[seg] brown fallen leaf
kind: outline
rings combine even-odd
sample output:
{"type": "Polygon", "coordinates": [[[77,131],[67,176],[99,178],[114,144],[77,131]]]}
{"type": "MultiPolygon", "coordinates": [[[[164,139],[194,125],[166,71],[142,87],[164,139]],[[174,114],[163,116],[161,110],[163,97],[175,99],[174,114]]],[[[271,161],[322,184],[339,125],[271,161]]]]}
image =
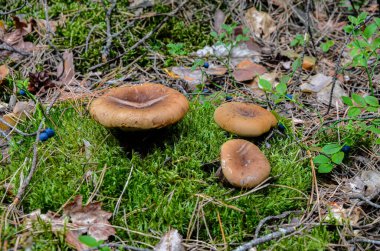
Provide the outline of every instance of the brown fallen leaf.
{"type": "Polygon", "coordinates": [[[251,80],[257,76],[257,75],[261,75],[267,72],[266,68],[249,60],[242,60],[236,67],[233,73],[235,80],[240,82],[245,81],[251,80]]]}
{"type": "Polygon", "coordinates": [[[9,68],[5,65],[1,65],[0,68],[0,83],[1,85],[9,73],[9,68]]]}
{"type": "Polygon", "coordinates": [[[267,13],[265,12],[259,11],[254,7],[250,7],[245,14],[244,19],[247,24],[249,29],[258,37],[265,39],[268,39],[271,33],[272,33],[276,30],[276,26],[274,21],[271,16],[267,13]]]}
{"type": "MultiPolygon", "coordinates": [[[[8,113],[8,114],[3,115],[2,119],[6,122],[12,126],[15,126],[17,124],[17,120],[16,116],[12,113],[8,113]]],[[[11,128],[5,124],[4,124],[0,122],[0,130],[5,131],[9,130],[11,128]]]]}
{"type": "Polygon", "coordinates": [[[81,251],[88,250],[89,248],[88,246],[84,244],[79,241],[80,232],[78,231],[68,231],[65,236],[65,240],[70,246],[74,247],[77,251],[81,251]]]}
{"type": "Polygon", "coordinates": [[[63,85],[69,85],[73,83],[77,83],[76,79],[75,78],[75,70],[73,60],[73,53],[67,50],[63,52],[63,58],[64,62],[59,64],[57,68],[57,77],[59,77],[58,82],[63,85]]]}
{"type": "Polygon", "coordinates": [[[101,209],[101,202],[94,202],[89,204],[85,206],[82,206],[82,197],[83,196],[79,195],[74,198],[74,202],[68,203],[63,209],[64,215],[69,216],[72,223],[78,226],[86,227],[88,234],[97,240],[107,240],[109,236],[113,235],[115,234],[115,230],[111,225],[108,220],[112,215],[112,213],[107,212],[101,209]]]}
{"type": "Polygon", "coordinates": [[[223,29],[221,28],[222,24],[224,24],[226,16],[224,12],[219,9],[217,9],[214,15],[214,20],[213,27],[216,33],[217,31],[218,35],[221,31],[223,29]]]}

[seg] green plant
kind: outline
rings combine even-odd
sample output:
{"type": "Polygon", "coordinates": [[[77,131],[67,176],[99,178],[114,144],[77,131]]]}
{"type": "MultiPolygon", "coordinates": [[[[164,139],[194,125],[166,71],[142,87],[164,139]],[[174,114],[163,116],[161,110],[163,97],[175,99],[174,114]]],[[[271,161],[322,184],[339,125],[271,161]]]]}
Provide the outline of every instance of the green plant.
{"type": "MultiPolygon", "coordinates": [[[[376,97],[372,96],[367,96],[363,97],[357,94],[352,94],[351,98],[347,97],[342,97],[343,101],[349,108],[347,114],[352,120],[357,122],[355,123],[364,131],[378,135],[380,135],[380,119],[378,118],[380,105],[379,106],[379,101],[376,97]],[[368,123],[361,121],[359,116],[364,112],[375,113],[374,119],[369,121],[368,123]]],[[[380,144],[380,137],[375,142],[376,144],[380,144]]]]}
{"type": "Polygon", "coordinates": [[[332,40],[327,40],[327,41],[321,44],[320,46],[322,50],[324,53],[328,52],[333,45],[334,45],[334,41],[332,40]]]}
{"type": "Polygon", "coordinates": [[[300,34],[297,34],[294,39],[290,42],[290,46],[293,47],[300,45],[300,46],[304,45],[305,41],[304,36],[300,34]]]}
{"type": "Polygon", "coordinates": [[[90,236],[84,235],[82,235],[78,238],[81,243],[82,243],[93,249],[96,248],[101,251],[108,251],[112,250],[110,248],[105,246],[100,246],[105,242],[101,240],[99,241],[98,241],[94,238],[90,236]]]}
{"type": "Polygon", "coordinates": [[[342,150],[343,146],[339,144],[335,143],[325,145],[322,149],[322,154],[320,154],[313,158],[313,162],[318,165],[318,172],[321,173],[327,173],[331,172],[334,167],[342,163],[345,156],[345,154],[342,150]]]}
{"type": "Polygon", "coordinates": [[[353,38],[351,42],[348,45],[352,59],[351,66],[356,67],[361,67],[365,69],[368,78],[370,90],[372,95],[374,95],[373,80],[372,81],[376,68],[377,70],[380,57],[378,51],[380,48],[380,34],[379,30],[380,24],[380,18],[373,18],[373,22],[369,22],[369,18],[367,13],[362,13],[357,17],[349,16],[350,24],[344,27],[344,30],[348,33],[352,34],[353,38]],[[357,28],[362,26],[363,24],[363,29],[357,28]]]}
{"type": "Polygon", "coordinates": [[[318,167],[318,173],[329,173],[337,165],[341,164],[345,156],[345,147],[350,147],[360,139],[364,137],[369,138],[373,136],[377,137],[374,144],[380,144],[380,120],[378,116],[379,108],[379,100],[372,96],[361,97],[359,94],[352,94],[351,98],[347,97],[342,97],[343,102],[349,107],[347,114],[348,118],[344,119],[347,122],[343,129],[342,135],[343,139],[340,143],[328,143],[323,146],[320,154],[316,156],[313,160],[318,167]],[[363,114],[366,112],[371,114],[363,114]],[[345,131],[347,135],[343,135],[345,131]]]}

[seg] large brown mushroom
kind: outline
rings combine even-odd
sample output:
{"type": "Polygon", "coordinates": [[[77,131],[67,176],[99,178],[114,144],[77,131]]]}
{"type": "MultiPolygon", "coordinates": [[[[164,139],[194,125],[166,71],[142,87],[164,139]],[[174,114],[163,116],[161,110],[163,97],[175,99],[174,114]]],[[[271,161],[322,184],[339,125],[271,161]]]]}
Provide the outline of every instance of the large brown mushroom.
{"type": "Polygon", "coordinates": [[[248,141],[240,139],[233,139],[224,143],[221,148],[221,164],[222,172],[225,178],[231,185],[242,188],[252,188],[258,185],[265,180],[269,176],[271,168],[269,162],[265,156],[256,145],[248,141]]]}
{"type": "Polygon", "coordinates": [[[185,96],[173,89],[159,84],[147,83],[139,85],[118,87],[111,90],[109,92],[93,101],[90,108],[90,112],[94,119],[107,128],[119,128],[126,131],[132,131],[162,128],[174,124],[183,118],[189,109],[189,104],[185,96]]]}
{"type": "Polygon", "coordinates": [[[249,137],[256,137],[261,135],[269,131],[273,127],[277,125],[277,120],[273,114],[260,106],[248,103],[234,102],[228,102],[230,103],[225,103],[220,106],[215,110],[214,117],[215,122],[222,128],[227,131],[236,134],[240,136],[249,137]]]}

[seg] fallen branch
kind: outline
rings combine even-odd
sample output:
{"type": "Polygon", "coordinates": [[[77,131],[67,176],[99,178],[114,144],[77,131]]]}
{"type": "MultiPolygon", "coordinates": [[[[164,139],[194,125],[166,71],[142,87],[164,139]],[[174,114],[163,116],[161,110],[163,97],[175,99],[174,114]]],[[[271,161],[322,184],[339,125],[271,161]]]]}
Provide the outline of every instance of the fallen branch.
{"type": "Polygon", "coordinates": [[[102,62],[106,62],[110,51],[110,48],[112,44],[113,37],[111,31],[111,19],[112,13],[114,9],[116,6],[116,0],[110,0],[111,5],[109,9],[107,11],[106,6],[106,2],[103,0],[102,1],[102,2],[104,9],[106,13],[106,18],[105,16],[106,24],[106,36],[107,34],[106,43],[104,47],[103,46],[102,55],[102,62]]]}
{"type": "Polygon", "coordinates": [[[378,209],[380,209],[380,205],[373,202],[368,198],[367,198],[360,194],[356,194],[358,195],[353,195],[349,197],[352,199],[358,199],[362,200],[362,203],[359,204],[363,204],[365,203],[369,205],[378,209]]]}
{"type": "Polygon", "coordinates": [[[233,250],[236,251],[244,251],[263,243],[273,240],[277,239],[284,236],[292,233],[296,231],[299,225],[296,225],[296,226],[284,228],[279,230],[279,231],[274,232],[259,238],[256,238],[242,245],[235,249],[233,250]]]}
{"type": "Polygon", "coordinates": [[[277,220],[282,219],[290,215],[291,214],[299,214],[303,212],[299,210],[295,210],[297,211],[287,211],[282,213],[282,214],[274,216],[270,216],[266,217],[260,221],[256,229],[255,234],[255,238],[258,238],[259,234],[260,231],[262,227],[267,221],[275,219],[277,220]]]}

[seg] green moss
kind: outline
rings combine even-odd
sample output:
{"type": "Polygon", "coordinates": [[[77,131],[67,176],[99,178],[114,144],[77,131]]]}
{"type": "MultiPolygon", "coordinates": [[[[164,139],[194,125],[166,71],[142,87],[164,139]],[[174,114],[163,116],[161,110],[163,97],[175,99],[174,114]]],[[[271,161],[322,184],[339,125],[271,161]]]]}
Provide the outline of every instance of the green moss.
{"type": "MultiPolygon", "coordinates": [[[[191,104],[191,110],[183,121],[169,129],[159,132],[159,140],[131,140],[135,136],[128,134],[120,134],[115,136],[91,119],[83,109],[62,105],[52,110],[50,119],[56,128],[57,136],[39,145],[39,166],[23,202],[24,210],[28,212],[40,208],[44,213],[48,210],[56,211],[72,196],[79,193],[87,199],[94,190],[94,182],[84,180],[85,174],[92,170],[92,179],[99,181],[101,171],[106,168],[105,174],[98,192],[97,200],[103,201],[105,209],[112,212],[133,166],[132,176],[125,193],[117,216],[111,223],[144,232],[155,231],[164,232],[170,228],[177,228],[184,236],[188,232],[192,214],[199,202],[205,201],[202,197],[210,197],[225,204],[205,203],[203,210],[208,228],[215,242],[222,242],[218,218],[218,212],[223,223],[223,228],[228,242],[240,242],[246,240],[246,236],[252,233],[260,219],[266,216],[278,214],[286,210],[305,208],[307,197],[303,194],[309,190],[311,182],[310,172],[305,161],[300,161],[300,149],[286,137],[275,136],[269,143],[273,146],[267,150],[261,142],[257,142],[272,164],[272,176],[276,177],[272,186],[236,200],[228,201],[228,199],[246,192],[238,189],[232,189],[221,184],[214,176],[215,168],[204,168],[204,164],[218,159],[220,146],[229,138],[213,121],[214,106],[209,102],[201,104],[196,102],[191,104]],[[89,141],[91,155],[86,155],[84,140],[89,141]],[[122,149],[119,142],[129,144],[128,148],[122,149]]],[[[3,179],[13,175],[21,166],[25,175],[30,166],[33,138],[26,138],[22,145],[13,145],[11,153],[11,163],[0,176],[3,179]],[[24,163],[28,156],[29,160],[24,163]]],[[[208,237],[203,220],[199,224],[199,238],[207,241],[208,237]]],[[[131,234],[133,239],[154,243],[152,239],[131,234]]],[[[119,230],[118,235],[123,238],[129,238],[126,232],[119,230]]],[[[17,188],[19,174],[17,173],[15,183],[17,188]]],[[[196,238],[194,231],[190,238],[196,238]]],[[[19,137],[15,137],[14,142],[18,142],[19,137]]]]}

